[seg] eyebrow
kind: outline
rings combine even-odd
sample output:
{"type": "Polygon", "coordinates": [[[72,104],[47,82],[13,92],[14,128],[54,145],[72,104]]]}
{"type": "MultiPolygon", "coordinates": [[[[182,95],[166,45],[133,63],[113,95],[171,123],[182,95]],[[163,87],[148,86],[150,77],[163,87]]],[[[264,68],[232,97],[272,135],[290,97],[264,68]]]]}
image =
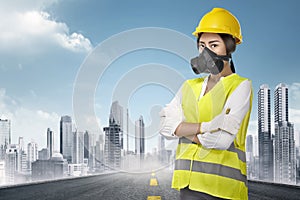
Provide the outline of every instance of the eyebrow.
{"type": "MultiPolygon", "coordinates": [[[[216,42],[221,42],[218,40],[214,40],[207,42],[210,44],[216,42]]],[[[200,41],[200,43],[204,43],[206,42],[200,41]]]]}

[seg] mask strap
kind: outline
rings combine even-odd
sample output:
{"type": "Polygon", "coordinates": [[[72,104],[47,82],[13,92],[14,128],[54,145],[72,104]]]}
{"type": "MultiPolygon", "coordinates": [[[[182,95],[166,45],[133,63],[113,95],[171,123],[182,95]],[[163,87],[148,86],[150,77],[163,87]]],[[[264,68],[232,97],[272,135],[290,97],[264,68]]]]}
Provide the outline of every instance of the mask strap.
{"type": "Polygon", "coordinates": [[[224,56],[218,56],[219,58],[226,61],[230,61],[230,64],[231,70],[234,74],[235,73],[235,69],[231,54],[224,56]]]}
{"type": "Polygon", "coordinates": [[[222,56],[218,56],[220,55],[216,56],[220,59],[224,60],[225,61],[229,61],[231,58],[231,53],[230,55],[222,56]]]}
{"type": "Polygon", "coordinates": [[[234,64],[232,59],[232,55],[230,54],[229,53],[230,61],[230,67],[232,72],[235,73],[235,69],[234,64]]]}
{"type": "Polygon", "coordinates": [[[235,73],[235,69],[234,64],[231,58],[230,64],[231,70],[234,74],[235,73]]]}

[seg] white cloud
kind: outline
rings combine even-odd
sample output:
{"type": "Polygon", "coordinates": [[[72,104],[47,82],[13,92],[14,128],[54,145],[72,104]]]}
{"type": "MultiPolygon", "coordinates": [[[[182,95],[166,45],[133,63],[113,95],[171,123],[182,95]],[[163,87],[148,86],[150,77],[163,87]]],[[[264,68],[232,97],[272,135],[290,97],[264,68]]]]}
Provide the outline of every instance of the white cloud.
{"type": "Polygon", "coordinates": [[[294,125],[294,138],[297,146],[299,146],[300,144],[300,110],[294,109],[289,109],[290,116],[290,120],[294,125]]]}
{"type": "MultiPolygon", "coordinates": [[[[83,126],[81,129],[86,129],[92,133],[100,133],[102,132],[101,127],[101,121],[99,117],[93,116],[86,116],[82,118],[83,122],[80,122],[80,125],[84,125],[83,126]]],[[[84,130],[80,130],[82,131],[84,130]]]]}
{"type": "Polygon", "coordinates": [[[258,124],[257,120],[250,120],[248,126],[247,135],[257,135],[258,131],[258,127],[257,123],[258,124]]]}
{"type": "Polygon", "coordinates": [[[70,31],[67,24],[63,22],[59,22],[53,19],[49,13],[42,10],[45,6],[47,1],[40,1],[43,3],[37,3],[38,1],[31,0],[25,8],[28,9],[21,8],[16,2],[21,3],[18,1],[12,1],[15,3],[0,3],[0,7],[3,7],[7,9],[0,9],[0,44],[1,42],[0,52],[16,52],[31,53],[35,54],[53,47],[61,47],[74,52],[87,52],[91,50],[92,46],[90,40],[81,34],[76,32],[70,33],[70,31]]]}
{"type": "Polygon", "coordinates": [[[288,96],[290,96],[291,104],[292,107],[300,108],[299,99],[300,101],[300,83],[292,83],[292,84],[288,86],[290,95],[288,96]]]}
{"type": "Polygon", "coordinates": [[[11,120],[11,125],[12,143],[18,143],[18,137],[22,136],[24,138],[25,144],[32,140],[38,143],[38,148],[40,149],[46,147],[46,132],[48,127],[54,131],[55,137],[55,149],[58,150],[59,132],[59,122],[60,118],[58,114],[53,112],[48,112],[44,110],[40,110],[30,109],[24,107],[16,100],[10,97],[6,94],[6,90],[0,87],[0,118],[7,119],[11,120]]]}
{"type": "Polygon", "coordinates": [[[293,123],[294,125],[294,129],[300,131],[300,110],[298,109],[289,109],[289,121],[293,123]]]}
{"type": "MultiPolygon", "coordinates": [[[[47,128],[51,128],[54,132],[55,136],[55,141],[59,141],[58,140],[59,134],[58,130],[59,120],[59,115],[56,113],[52,113],[40,110],[32,110],[22,107],[18,107],[11,117],[12,131],[12,136],[13,140],[12,141],[16,143],[19,136],[23,136],[25,141],[30,141],[32,140],[38,143],[40,149],[46,147],[46,132],[47,128]]],[[[56,148],[59,142],[55,142],[56,148]]]]}
{"type": "Polygon", "coordinates": [[[56,38],[59,43],[60,44],[65,48],[71,50],[71,51],[80,52],[90,51],[92,48],[91,42],[81,34],[75,33],[70,34],[72,35],[62,34],[56,34],[56,38]]]}
{"type": "MultiPolygon", "coordinates": [[[[31,109],[24,107],[20,101],[14,99],[6,94],[6,90],[4,88],[0,88],[0,119],[7,119],[11,120],[11,125],[12,143],[17,143],[19,137],[23,137],[26,145],[29,141],[34,141],[38,143],[38,149],[45,148],[46,146],[46,136],[47,128],[50,128],[54,133],[54,146],[56,151],[60,150],[59,149],[59,124],[61,115],[55,112],[50,112],[46,110],[38,109],[31,109]]],[[[89,134],[94,134],[98,137],[99,133],[102,133],[101,122],[99,118],[95,116],[88,117],[84,117],[84,127],[78,131],[83,131],[88,130],[89,134]]],[[[76,127],[75,123],[74,125],[74,131],[76,127]]],[[[36,99],[37,95],[32,98],[36,99]]],[[[74,118],[72,117],[74,123],[74,118]]]]}
{"type": "Polygon", "coordinates": [[[0,3],[1,5],[0,9],[1,11],[5,11],[10,10],[15,11],[34,10],[32,9],[41,10],[51,5],[59,2],[59,0],[25,0],[27,1],[21,0],[8,0],[10,1],[5,1],[5,4],[4,1],[0,3]]]}

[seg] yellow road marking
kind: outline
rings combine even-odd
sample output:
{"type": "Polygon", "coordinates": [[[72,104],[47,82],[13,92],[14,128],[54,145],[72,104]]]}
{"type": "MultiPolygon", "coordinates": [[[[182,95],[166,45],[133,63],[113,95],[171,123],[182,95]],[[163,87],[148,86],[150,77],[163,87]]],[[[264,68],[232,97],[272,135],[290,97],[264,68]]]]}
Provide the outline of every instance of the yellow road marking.
{"type": "Polygon", "coordinates": [[[148,196],[147,200],[161,200],[161,196],[148,196]]]}
{"type": "Polygon", "coordinates": [[[157,179],[155,178],[151,178],[150,181],[150,186],[157,186],[158,184],[157,179]]]}

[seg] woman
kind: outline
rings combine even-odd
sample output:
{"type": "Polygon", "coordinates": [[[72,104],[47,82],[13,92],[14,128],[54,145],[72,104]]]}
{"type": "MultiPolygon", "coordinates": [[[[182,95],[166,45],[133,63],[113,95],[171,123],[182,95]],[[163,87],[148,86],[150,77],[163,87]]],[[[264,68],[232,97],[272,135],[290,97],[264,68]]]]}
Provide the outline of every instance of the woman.
{"type": "Polygon", "coordinates": [[[194,72],[197,74],[204,72],[209,74],[204,77],[188,80],[184,83],[172,101],[162,109],[160,113],[161,121],[160,133],[168,139],[175,139],[179,138],[179,143],[177,147],[175,166],[172,183],[172,188],[180,190],[180,198],[189,200],[198,199],[248,199],[247,175],[245,149],[245,140],[252,104],[252,90],[251,81],[236,74],[231,55],[236,50],[236,45],[242,43],[242,38],[239,21],[228,11],[221,8],[215,8],[203,16],[193,35],[197,37],[197,43],[200,55],[190,61],[194,72]]]}

